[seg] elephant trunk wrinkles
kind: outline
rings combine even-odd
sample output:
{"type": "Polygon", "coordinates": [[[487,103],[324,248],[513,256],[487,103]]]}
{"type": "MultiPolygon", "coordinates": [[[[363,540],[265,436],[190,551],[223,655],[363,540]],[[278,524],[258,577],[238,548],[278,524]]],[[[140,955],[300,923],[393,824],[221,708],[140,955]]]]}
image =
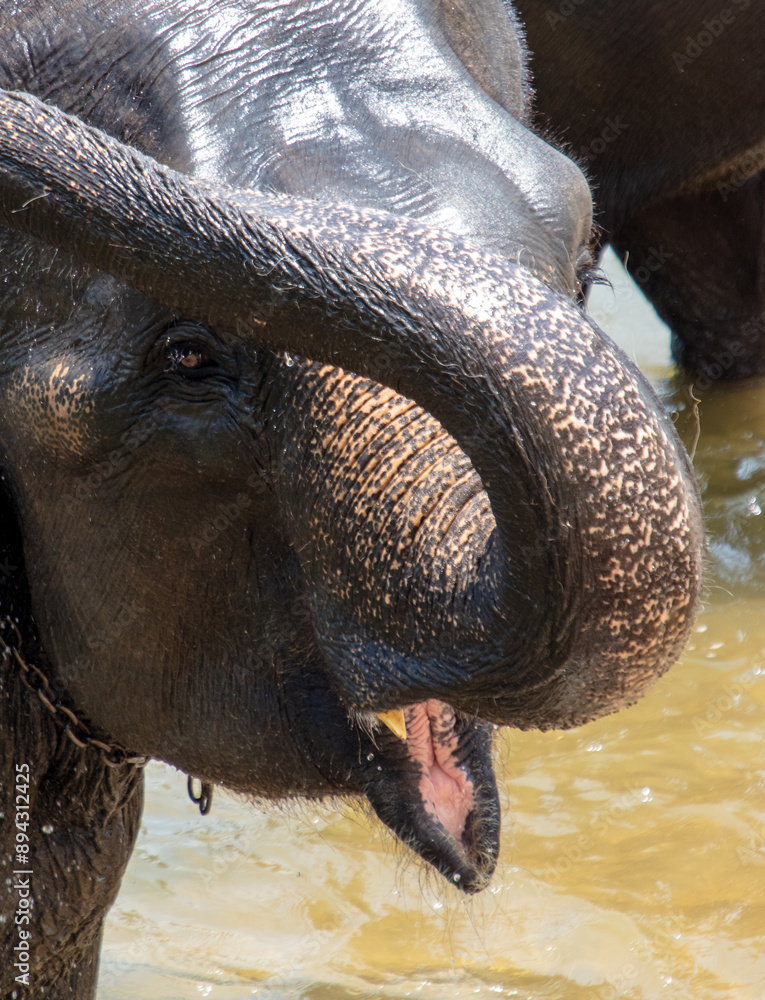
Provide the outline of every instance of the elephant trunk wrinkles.
{"type": "Polygon", "coordinates": [[[470,458],[492,503],[503,575],[492,592],[489,638],[474,649],[447,649],[436,635],[394,636],[370,622],[368,636],[350,636],[342,620],[327,620],[318,641],[339,671],[343,697],[357,707],[385,707],[435,696],[499,722],[543,726],[575,724],[631,701],[678,656],[693,618],[701,569],[703,532],[693,475],[676,437],[647,384],[626,359],[573,305],[522,270],[468,242],[399,217],[214,186],[176,173],[27,96],[6,94],[0,100],[0,221],[56,245],[131,283],[165,306],[231,335],[281,348],[359,373],[398,390],[434,415],[470,458]],[[377,691],[370,680],[377,672],[358,668],[359,660],[385,677],[377,691]]]}
{"type": "Polygon", "coordinates": [[[289,446],[281,446],[277,488],[292,538],[311,588],[314,625],[319,636],[332,637],[334,659],[342,642],[357,648],[367,635],[366,647],[357,654],[368,659],[370,626],[395,650],[407,649],[419,632],[420,652],[429,643],[442,658],[447,650],[459,650],[463,661],[471,652],[484,666],[488,655],[495,655],[497,588],[502,573],[491,537],[495,527],[488,499],[469,460],[437,421],[410,400],[379,384],[328,365],[297,364],[282,390],[285,401],[281,434],[289,446]]]}

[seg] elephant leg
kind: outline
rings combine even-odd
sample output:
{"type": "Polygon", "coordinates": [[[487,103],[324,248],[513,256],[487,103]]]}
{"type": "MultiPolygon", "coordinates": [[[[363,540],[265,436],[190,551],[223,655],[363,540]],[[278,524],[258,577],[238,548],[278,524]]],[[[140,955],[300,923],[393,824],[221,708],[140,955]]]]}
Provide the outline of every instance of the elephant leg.
{"type": "Polygon", "coordinates": [[[98,977],[99,957],[103,928],[103,919],[96,933],[86,942],[78,942],[78,957],[59,962],[54,975],[47,985],[39,985],[37,995],[52,1000],[90,1000],[96,996],[96,986],[98,977]]]}
{"type": "Polygon", "coordinates": [[[0,971],[0,997],[32,996],[54,1000],[91,1000],[95,993],[103,920],[117,893],[138,832],[142,803],[142,771],[131,765],[109,768],[97,752],[75,748],[40,703],[21,683],[6,656],[0,676],[0,723],[6,733],[11,731],[6,713],[17,722],[14,742],[6,743],[0,756],[0,812],[8,818],[0,825],[0,866],[7,872],[0,895],[0,953],[13,956],[26,943],[29,955],[18,969],[7,962],[0,971]],[[17,768],[25,765],[28,781],[17,796],[17,768]],[[15,977],[28,974],[28,984],[15,977]]]}
{"type": "Polygon", "coordinates": [[[39,669],[53,682],[53,673],[40,645],[31,611],[20,528],[9,496],[0,488],[0,667],[0,956],[16,955],[19,965],[9,961],[0,965],[0,996],[54,1000],[91,1000],[95,993],[103,921],[116,896],[138,832],[143,798],[142,768],[128,764],[110,768],[97,750],[76,747],[42,701],[24,682],[20,662],[39,669]],[[20,960],[23,944],[28,945],[27,958],[20,960]]]}
{"type": "Polygon", "coordinates": [[[707,382],[765,374],[765,171],[741,183],[719,183],[714,189],[659,201],[629,218],[609,239],[623,260],[628,255],[627,268],[673,333],[673,352],[678,362],[707,382]]]}

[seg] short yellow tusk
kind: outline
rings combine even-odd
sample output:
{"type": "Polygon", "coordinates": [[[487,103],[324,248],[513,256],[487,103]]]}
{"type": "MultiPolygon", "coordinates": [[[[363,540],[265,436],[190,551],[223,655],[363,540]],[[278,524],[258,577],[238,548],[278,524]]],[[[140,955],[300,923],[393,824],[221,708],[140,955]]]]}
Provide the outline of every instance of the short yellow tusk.
{"type": "Polygon", "coordinates": [[[396,709],[388,711],[376,713],[381,722],[391,730],[396,737],[403,741],[407,740],[407,732],[404,714],[401,709],[396,709]]]}

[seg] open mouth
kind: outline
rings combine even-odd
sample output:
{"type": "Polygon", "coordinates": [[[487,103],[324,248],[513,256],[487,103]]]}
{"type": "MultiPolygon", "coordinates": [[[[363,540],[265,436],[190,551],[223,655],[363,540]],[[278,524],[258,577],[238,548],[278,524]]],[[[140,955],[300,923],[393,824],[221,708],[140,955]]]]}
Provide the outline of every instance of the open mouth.
{"type": "Polygon", "coordinates": [[[500,808],[492,760],[492,745],[496,726],[434,697],[386,711],[354,710],[345,705],[327,680],[324,665],[317,660],[284,675],[283,703],[290,706],[289,730],[297,736],[302,752],[326,781],[328,790],[365,796],[376,815],[402,842],[464,893],[475,893],[487,887],[497,863],[500,832],[500,808]]]}
{"type": "Polygon", "coordinates": [[[500,812],[491,758],[492,725],[457,712],[445,702],[430,699],[381,716],[387,727],[376,732],[377,766],[370,770],[365,792],[376,813],[405,843],[463,891],[473,893],[486,887],[496,865],[499,843],[500,812]],[[400,723],[403,716],[405,736],[400,723]]]}
{"type": "Polygon", "coordinates": [[[419,789],[425,810],[457,841],[462,841],[467,821],[475,805],[474,788],[464,769],[457,764],[458,740],[456,732],[454,710],[446,703],[432,699],[425,702],[409,706],[403,713],[405,719],[407,752],[422,768],[419,789]]]}

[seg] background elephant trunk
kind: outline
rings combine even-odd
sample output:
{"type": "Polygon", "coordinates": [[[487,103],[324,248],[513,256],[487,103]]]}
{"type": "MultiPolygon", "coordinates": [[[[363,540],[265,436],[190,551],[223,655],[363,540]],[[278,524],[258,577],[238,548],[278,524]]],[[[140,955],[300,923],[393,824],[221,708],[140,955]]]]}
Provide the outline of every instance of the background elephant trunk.
{"type": "Polygon", "coordinates": [[[574,724],[630,701],[679,654],[693,618],[702,558],[703,532],[696,489],[686,457],[647,384],[626,359],[574,306],[520,269],[448,234],[388,215],[210,186],[173,172],[28,97],[6,94],[0,101],[0,221],[58,246],[135,285],[152,299],[229,335],[278,347],[365,375],[397,390],[432,414],[469,456],[489,497],[496,524],[496,549],[484,530],[473,562],[471,594],[455,594],[454,605],[473,603],[468,632],[458,620],[446,635],[421,618],[382,615],[363,624],[364,632],[329,600],[327,621],[315,623],[318,641],[335,671],[345,701],[361,709],[437,697],[500,722],[544,726],[574,724]]]}

